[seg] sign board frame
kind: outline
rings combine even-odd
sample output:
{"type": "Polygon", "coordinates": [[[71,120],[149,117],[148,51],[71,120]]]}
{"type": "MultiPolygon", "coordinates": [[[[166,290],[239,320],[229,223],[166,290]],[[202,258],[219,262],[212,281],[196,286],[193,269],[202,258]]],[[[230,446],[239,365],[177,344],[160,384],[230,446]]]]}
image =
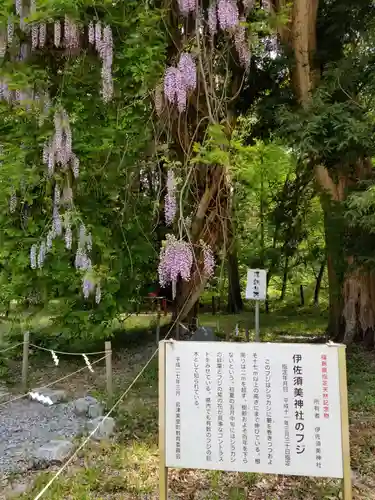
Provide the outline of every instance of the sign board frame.
{"type": "MultiPolygon", "coordinates": [[[[341,430],[342,464],[342,496],[343,500],[352,500],[352,484],[350,462],[349,423],[348,408],[347,376],[346,369],[346,346],[337,344],[329,343],[329,347],[337,349],[338,369],[339,398],[340,404],[341,430]]],[[[159,473],[159,500],[168,500],[168,477],[167,456],[166,413],[167,395],[166,373],[167,353],[167,345],[176,341],[165,340],[160,342],[159,347],[159,473]]],[[[206,342],[207,346],[210,344],[217,346],[217,342],[206,342]]]]}

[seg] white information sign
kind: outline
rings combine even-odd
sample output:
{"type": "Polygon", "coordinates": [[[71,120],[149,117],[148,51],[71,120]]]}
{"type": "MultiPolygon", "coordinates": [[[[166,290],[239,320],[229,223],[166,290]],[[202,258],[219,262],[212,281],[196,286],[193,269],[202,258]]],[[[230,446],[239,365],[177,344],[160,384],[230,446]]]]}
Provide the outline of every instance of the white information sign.
{"type": "Polygon", "coordinates": [[[261,344],[214,342],[185,342],[166,342],[165,412],[165,425],[166,467],[203,469],[341,478],[343,473],[338,350],[342,347],[335,345],[278,344],[261,344]]]}
{"type": "Polygon", "coordinates": [[[250,268],[247,272],[247,279],[246,290],[245,295],[246,299],[257,300],[266,300],[266,295],[267,271],[263,269],[256,269],[250,270],[250,268]]]}

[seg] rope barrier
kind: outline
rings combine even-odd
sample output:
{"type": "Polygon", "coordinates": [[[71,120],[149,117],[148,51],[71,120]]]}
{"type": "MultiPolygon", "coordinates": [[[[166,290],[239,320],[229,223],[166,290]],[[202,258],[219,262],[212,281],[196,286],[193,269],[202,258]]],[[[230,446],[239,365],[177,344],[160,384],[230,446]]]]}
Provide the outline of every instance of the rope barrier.
{"type": "Polygon", "coordinates": [[[159,348],[157,348],[142,369],[108,412],[99,423],[87,437],[83,442],[57,472],[51,480],[47,484],[39,493],[33,500],[39,500],[54,482],[77,456],[79,452],[83,449],[105,420],[108,419],[113,412],[127,395],[138,380],[142,375],[147,368],[158,352],[159,348]]]}
{"type": "MultiPolygon", "coordinates": [[[[91,371],[87,365],[85,365],[79,369],[54,381],[46,385],[41,386],[40,388],[43,389],[50,387],[78,373],[87,369],[91,371]]],[[[21,395],[4,402],[0,403],[0,408],[6,405],[21,399],[29,395],[29,392],[28,392],[21,395]]],[[[106,355],[92,362],[91,361],[91,365],[98,363],[106,358],[109,355],[106,355]]]]}
{"type": "Polygon", "coordinates": [[[53,349],[42,347],[32,343],[29,343],[29,346],[41,350],[46,351],[50,353],[53,351],[56,354],[72,356],[83,356],[83,355],[87,356],[105,354],[106,352],[105,350],[103,351],[84,353],[76,353],[60,351],[53,349]]]}
{"type": "Polygon", "coordinates": [[[0,354],[1,354],[10,350],[15,349],[15,348],[24,344],[24,342],[19,342],[21,343],[18,343],[4,349],[0,350],[0,354]]]}
{"type": "MultiPolygon", "coordinates": [[[[87,437],[83,442],[75,451],[71,456],[61,467],[55,474],[42,490],[38,493],[34,500],[39,500],[55,481],[69,465],[77,456],[80,451],[84,448],[91,438],[99,428],[102,423],[103,422],[110,417],[113,412],[127,395],[129,392],[145,371],[157,354],[159,350],[159,345],[125,391],[121,395],[112,407],[97,426],[87,437]]],[[[166,340],[170,335],[174,328],[176,324],[180,322],[180,313],[172,324],[166,335],[164,339],[166,340]]],[[[191,296],[192,290],[186,300],[185,304],[187,303],[191,296]]]]}

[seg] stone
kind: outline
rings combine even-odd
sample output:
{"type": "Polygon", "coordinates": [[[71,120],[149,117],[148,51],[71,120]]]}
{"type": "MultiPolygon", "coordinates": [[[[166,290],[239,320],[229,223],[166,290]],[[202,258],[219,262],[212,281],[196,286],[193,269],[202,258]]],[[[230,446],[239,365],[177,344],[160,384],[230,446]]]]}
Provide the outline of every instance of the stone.
{"type": "Polygon", "coordinates": [[[109,417],[108,418],[102,417],[98,417],[91,420],[87,424],[87,429],[89,433],[93,432],[96,427],[99,427],[91,437],[95,440],[99,441],[103,439],[107,439],[111,437],[114,431],[115,426],[115,422],[113,418],[109,417]]]}
{"type": "Polygon", "coordinates": [[[40,388],[36,388],[32,390],[32,392],[37,393],[49,398],[52,402],[54,404],[61,402],[66,400],[66,392],[63,390],[53,390],[48,388],[44,388],[42,387],[40,388]]]}
{"type": "Polygon", "coordinates": [[[69,456],[74,449],[74,445],[71,441],[65,440],[52,440],[47,443],[38,449],[35,454],[35,462],[38,464],[42,463],[43,464],[63,463],[69,456]]]}
{"type": "Polygon", "coordinates": [[[103,408],[101,404],[94,398],[90,396],[85,396],[87,397],[77,399],[74,403],[74,410],[76,414],[82,416],[86,416],[91,419],[99,417],[103,415],[103,408]]]}
{"type": "Polygon", "coordinates": [[[193,334],[191,338],[191,341],[216,341],[217,339],[214,332],[213,328],[209,327],[199,327],[193,334]]]}

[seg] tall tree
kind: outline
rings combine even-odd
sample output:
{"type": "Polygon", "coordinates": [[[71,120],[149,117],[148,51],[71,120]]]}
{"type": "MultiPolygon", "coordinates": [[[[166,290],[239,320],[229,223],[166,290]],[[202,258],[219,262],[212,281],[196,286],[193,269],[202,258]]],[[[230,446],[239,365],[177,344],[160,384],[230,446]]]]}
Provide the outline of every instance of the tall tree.
{"type": "Polygon", "coordinates": [[[362,0],[354,3],[340,0],[296,0],[291,2],[276,0],[273,4],[275,12],[286,16],[287,22],[278,26],[278,33],[281,43],[289,57],[289,72],[295,101],[292,105],[289,117],[289,128],[284,121],[284,129],[295,142],[291,144],[299,150],[309,168],[314,170],[315,178],[320,190],[325,217],[328,273],[330,293],[330,330],[333,336],[348,343],[360,338],[370,345],[375,343],[374,274],[367,268],[363,267],[354,250],[353,241],[358,238],[358,233],[350,229],[342,215],[343,206],[349,191],[373,176],[371,157],[374,152],[373,125],[365,106],[361,106],[361,95],[368,79],[369,66],[373,60],[372,52],[363,50],[364,41],[374,21],[374,5],[372,1],[362,0]]]}

